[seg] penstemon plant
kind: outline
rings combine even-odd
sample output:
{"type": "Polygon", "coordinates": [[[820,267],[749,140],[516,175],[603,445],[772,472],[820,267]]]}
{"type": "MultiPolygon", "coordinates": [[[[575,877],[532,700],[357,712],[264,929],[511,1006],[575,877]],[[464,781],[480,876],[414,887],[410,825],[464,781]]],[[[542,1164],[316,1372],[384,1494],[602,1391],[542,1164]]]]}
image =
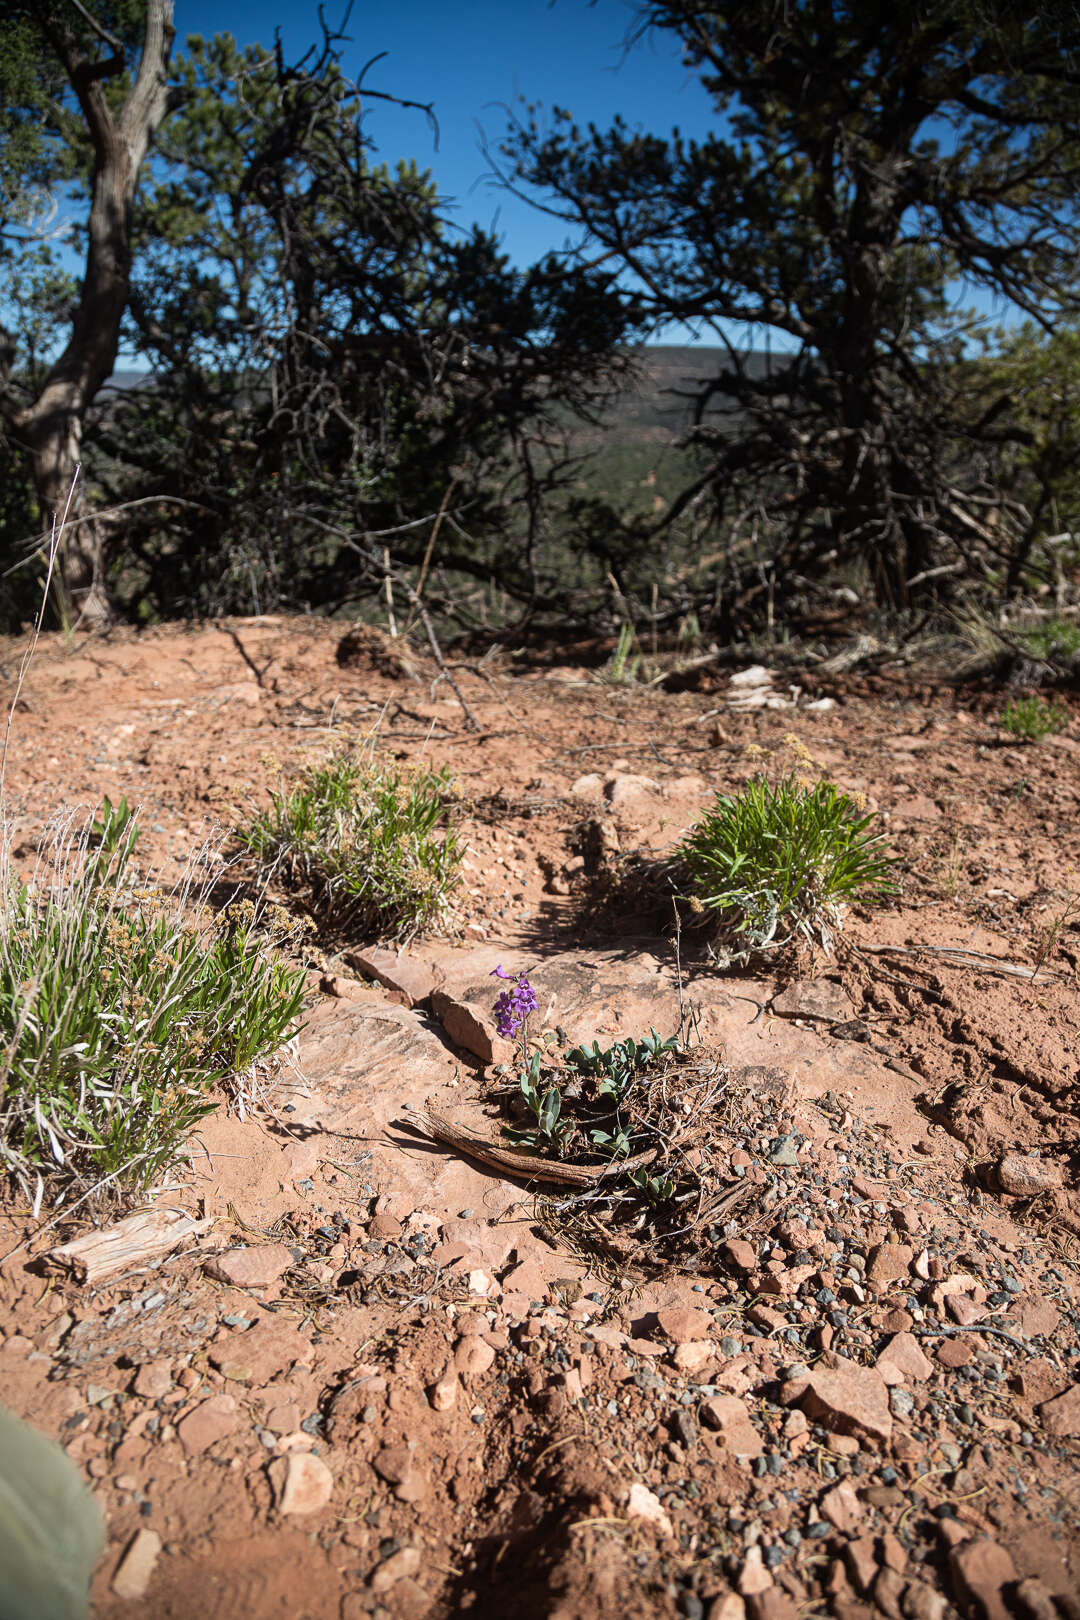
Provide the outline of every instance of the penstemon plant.
{"type": "Polygon", "coordinates": [[[562,1118],[562,1098],[555,1084],[544,1086],[541,1079],[541,1054],[528,1052],[528,1020],[539,1004],[535,992],[524,972],[520,972],[515,980],[499,964],[490,975],[510,983],[511,988],[501,992],[495,1004],[496,1029],[503,1038],[519,1040],[521,1066],[520,1085],[526,1104],[537,1124],[525,1131],[509,1133],[516,1139],[545,1145],[559,1152],[564,1151],[573,1129],[572,1123],[562,1118]]]}

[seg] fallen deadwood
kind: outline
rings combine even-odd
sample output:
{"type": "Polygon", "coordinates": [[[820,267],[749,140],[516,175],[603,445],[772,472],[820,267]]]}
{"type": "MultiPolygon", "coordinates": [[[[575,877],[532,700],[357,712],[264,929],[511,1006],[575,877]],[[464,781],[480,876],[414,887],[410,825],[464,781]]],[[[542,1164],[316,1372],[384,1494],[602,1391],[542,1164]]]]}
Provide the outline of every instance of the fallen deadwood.
{"type": "Polygon", "coordinates": [[[187,1242],[206,1233],[214,1223],[210,1219],[199,1221],[185,1211],[170,1207],[156,1207],[137,1212],[107,1228],[89,1233],[48,1251],[42,1258],[48,1270],[65,1274],[82,1284],[94,1285],[111,1276],[161,1258],[187,1242]]]}
{"type": "Polygon", "coordinates": [[[439,1142],[508,1176],[530,1180],[589,1188],[606,1178],[623,1174],[652,1162],[656,1155],[655,1148],[628,1159],[617,1159],[594,1167],[544,1159],[534,1154],[508,1148],[493,1140],[456,1123],[429,1102],[424,1108],[424,1122],[431,1135],[439,1142]]]}

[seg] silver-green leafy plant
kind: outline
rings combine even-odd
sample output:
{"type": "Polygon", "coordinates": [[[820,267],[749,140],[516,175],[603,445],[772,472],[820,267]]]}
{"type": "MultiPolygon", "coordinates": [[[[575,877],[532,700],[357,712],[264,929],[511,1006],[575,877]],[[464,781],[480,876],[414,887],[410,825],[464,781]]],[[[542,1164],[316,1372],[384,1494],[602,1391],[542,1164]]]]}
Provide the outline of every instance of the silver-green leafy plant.
{"type": "Polygon", "coordinates": [[[448,816],[456,794],[448,771],[426,769],[407,771],[378,759],[369,748],[358,753],[340,753],[306,770],[294,785],[273,795],[270,807],[236,829],[237,840],[255,857],[261,883],[276,879],[307,894],[315,911],[332,924],[405,941],[450,921],[462,854],[462,843],[448,816]]]}
{"type": "Polygon", "coordinates": [[[603,1050],[594,1039],[591,1048],[580,1046],[567,1051],[566,1064],[582,1075],[594,1077],[597,1083],[596,1092],[598,1098],[607,1098],[620,1102],[632,1080],[665,1052],[677,1049],[677,1037],[664,1039],[652,1028],[649,1035],[640,1041],[629,1038],[603,1050]]]}
{"type": "Polygon", "coordinates": [[[57,829],[32,879],[23,882],[5,864],[0,889],[0,1167],[30,1189],[53,1177],[80,1184],[107,1180],[122,1188],[143,1188],[177,1159],[186,1138],[215,1103],[213,1088],[237,1084],[278,1051],[295,1031],[303,1002],[305,975],[271,951],[254,906],[214,920],[191,885],[171,892],[137,886],[130,864],[138,827],[126,806],[105,806],[96,823],[78,836],[70,827],[57,829]]]}
{"type": "Polygon", "coordinates": [[[872,900],[896,891],[890,875],[893,864],[880,835],[872,831],[874,815],[861,813],[854,801],[828,782],[808,783],[789,773],[773,783],[763,775],[755,777],[736,795],[717,795],[714,806],[689,831],[678,852],[699,903],[717,914],[723,929],[745,953],[778,946],[797,936],[829,946],[841,924],[843,903],[857,899],[872,900]]]}

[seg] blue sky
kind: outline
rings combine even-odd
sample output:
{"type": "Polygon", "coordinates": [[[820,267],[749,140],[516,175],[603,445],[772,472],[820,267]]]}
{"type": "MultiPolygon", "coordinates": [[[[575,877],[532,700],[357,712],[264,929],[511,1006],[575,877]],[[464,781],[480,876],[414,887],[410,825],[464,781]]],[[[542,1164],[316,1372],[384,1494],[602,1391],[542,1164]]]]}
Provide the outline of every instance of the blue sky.
{"type": "MultiPolygon", "coordinates": [[[[623,0],[450,0],[398,0],[382,5],[356,0],[346,31],[353,43],[345,47],[344,66],[354,77],[376,52],[388,53],[366,77],[371,87],[433,105],[439,124],[438,149],[423,115],[372,101],[368,125],[383,159],[411,158],[431,168],[441,192],[455,201],[452,217],[464,224],[496,225],[513,260],[528,263],[561,240],[560,225],[484,181],[487,165],[480,149],[481,128],[495,144],[507,125],[506,108],[520,98],[568,108],[581,123],[609,124],[617,112],[634,124],[663,131],[675,124],[702,133],[710,124],[709,100],[696,78],[682,68],[674,40],[640,42],[627,54],[623,46],[635,9],[623,0]]],[[[296,59],[320,34],[315,4],[256,4],[249,0],[176,0],[177,45],[190,33],[232,32],[238,42],[271,44],[279,28],[287,60],[296,59]]],[[[345,0],[327,0],[326,16],[332,26],[344,15],[345,0]]]]}
{"type": "MultiPolygon", "coordinates": [[[[447,216],[462,226],[494,227],[513,262],[524,265],[563,243],[566,226],[495,185],[481,147],[483,132],[494,149],[507,126],[508,109],[524,98],[549,110],[556,105],[569,109],[579,124],[606,128],[618,113],[631,125],[665,135],[676,125],[687,135],[703,135],[715,125],[715,112],[696,75],[683,67],[674,36],[654,33],[626,48],[637,10],[633,0],[396,0],[355,0],[345,31],[351,42],[343,51],[344,70],[355,78],[375,54],[386,53],[365,78],[370,87],[433,106],[439,125],[438,146],[423,114],[372,100],[367,127],[384,162],[413,158],[432,172],[441,195],[453,202],[447,216]]],[[[188,34],[232,33],[240,44],[272,44],[279,29],[287,60],[297,60],[321,36],[315,0],[261,4],[249,0],[175,0],[178,49],[188,34]]],[[[1000,320],[1006,312],[985,294],[969,291],[960,301],[1000,320]]],[[[689,343],[695,335],[681,326],[657,334],[658,341],[689,343]]],[[[329,25],[340,25],[348,0],[326,0],[329,25]]],[[[731,332],[736,341],[761,346],[764,333],[731,332]]],[[[782,334],[772,333],[773,346],[787,347],[782,334]]]]}
{"type": "MultiPolygon", "coordinates": [[[[704,133],[712,123],[710,103],[697,78],[682,67],[674,39],[646,39],[627,52],[624,45],[636,11],[627,0],[444,0],[399,0],[382,5],[356,0],[346,31],[352,41],[344,51],[343,68],[354,77],[377,52],[387,53],[365,78],[370,87],[433,105],[439,127],[438,148],[423,114],[372,101],[367,126],[384,161],[412,158],[431,170],[441,194],[454,202],[447,215],[459,225],[494,227],[513,261],[523,266],[564,241],[564,225],[493,185],[481,146],[482,130],[494,148],[507,125],[507,110],[520,99],[568,108],[579,123],[606,127],[619,112],[630,124],[665,133],[678,124],[686,133],[704,133]]],[[[190,34],[232,33],[239,43],[271,44],[279,28],[287,60],[295,60],[321,35],[315,4],[256,4],[249,0],[176,0],[177,47],[190,34]]],[[[332,26],[344,15],[344,1],[327,0],[326,16],[332,26]]],[[[682,328],[664,334],[668,341],[690,341],[682,328]]]]}

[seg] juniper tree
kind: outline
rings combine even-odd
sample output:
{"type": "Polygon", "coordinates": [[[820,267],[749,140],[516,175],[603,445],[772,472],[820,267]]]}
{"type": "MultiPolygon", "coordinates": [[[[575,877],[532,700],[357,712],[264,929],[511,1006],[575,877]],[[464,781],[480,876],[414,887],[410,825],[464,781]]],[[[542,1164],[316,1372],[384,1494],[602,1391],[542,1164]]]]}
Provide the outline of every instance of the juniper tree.
{"type": "Polygon", "coordinates": [[[672,35],[711,99],[716,128],[701,139],[648,134],[622,119],[608,129],[582,128],[558,108],[549,123],[533,109],[514,122],[501,148],[506,176],[577,230],[578,262],[616,266],[657,327],[684,322],[728,349],[715,377],[695,394],[692,441],[702,456],[698,472],[654,526],[657,530],[707,502],[724,528],[749,514],[758,533],[771,534],[769,565],[780,589],[831,565],[866,567],[879,601],[904,608],[962,569],[986,515],[965,474],[974,447],[1009,429],[1000,413],[967,410],[948,380],[964,354],[956,288],[994,295],[1047,331],[1076,303],[1077,198],[1080,179],[1080,13],[1069,4],[1023,7],[1001,0],[650,0],[638,7],[635,36],[672,35]],[[775,348],[769,366],[750,365],[730,335],[746,329],[775,348]]]}

